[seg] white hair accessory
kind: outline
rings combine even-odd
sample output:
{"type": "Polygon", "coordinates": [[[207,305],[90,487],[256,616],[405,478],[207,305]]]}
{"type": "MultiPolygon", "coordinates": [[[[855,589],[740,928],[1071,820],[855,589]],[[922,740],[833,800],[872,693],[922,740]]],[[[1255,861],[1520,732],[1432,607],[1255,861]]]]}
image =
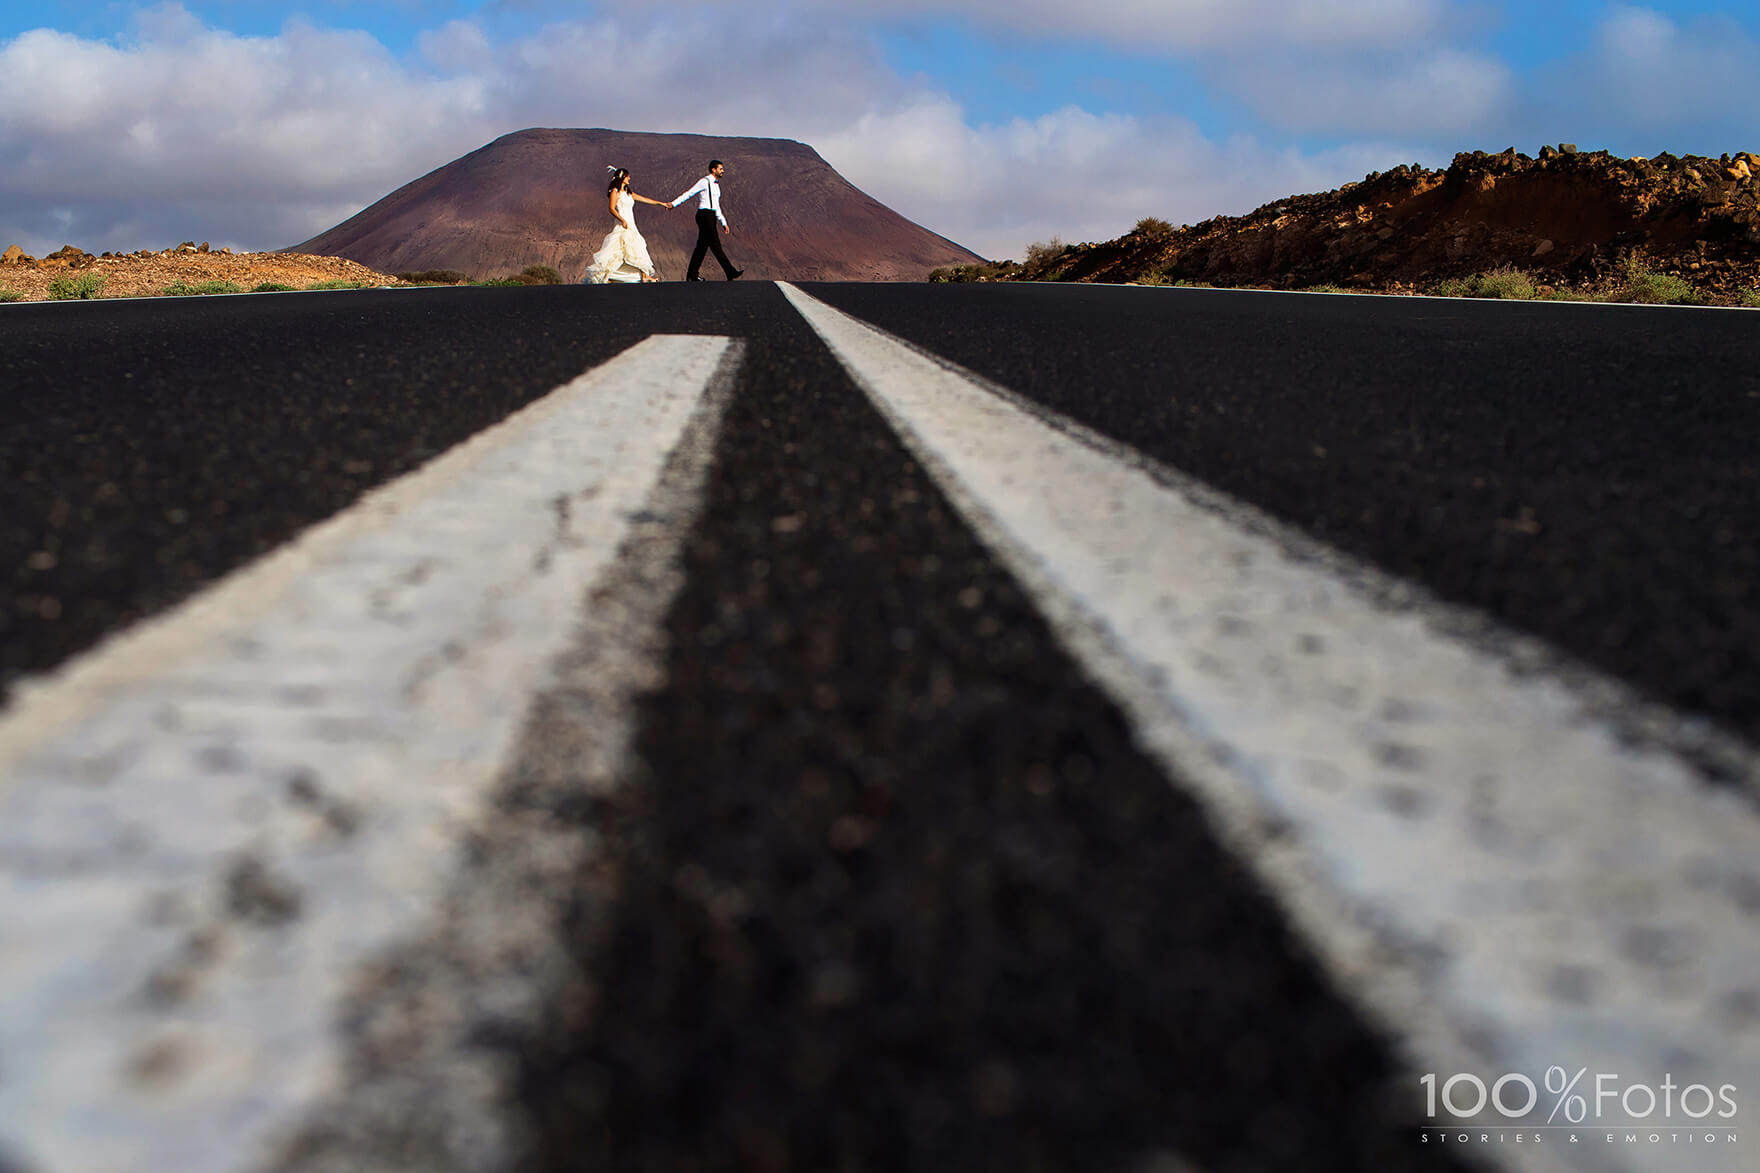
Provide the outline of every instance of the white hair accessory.
{"type": "Polygon", "coordinates": [[[620,169],[614,165],[607,165],[608,172],[614,173],[620,169]]]}

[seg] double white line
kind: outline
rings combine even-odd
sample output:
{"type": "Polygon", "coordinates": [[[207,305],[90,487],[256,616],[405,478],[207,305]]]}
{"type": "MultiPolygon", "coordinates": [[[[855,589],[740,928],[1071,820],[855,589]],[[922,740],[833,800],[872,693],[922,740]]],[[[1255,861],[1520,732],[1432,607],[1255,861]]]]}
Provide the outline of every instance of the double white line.
{"type": "MultiPolygon", "coordinates": [[[[165,616],[113,641],[23,695],[0,730],[0,1142],[46,1172],[172,1167],[190,1173],[251,1166],[275,1134],[342,1079],[332,1016],[359,969],[427,914],[448,874],[455,843],[503,772],[552,663],[578,634],[580,601],[603,583],[670,463],[707,464],[681,437],[713,434],[739,351],[728,339],[657,337],[605,364],[165,616]]],[[[1585,1067],[1655,1084],[1667,1073],[1759,1093],[1760,833],[1748,792],[1710,789],[1668,752],[1625,745],[1573,690],[1444,631],[1443,610],[1372,589],[1378,579],[1209,490],[887,337],[784,284],[787,295],[999,559],[1017,576],[1094,680],[1115,698],[1175,784],[1193,789],[1233,847],[1254,863],[1345,991],[1398,1039],[1416,1072],[1499,1074],[1585,1067]]],[[[1678,1149],[1500,1147],[1479,1153],[1508,1168],[1681,1169],[1678,1149]]],[[[1693,1169],[1736,1168],[1741,1149],[1696,1149],[1693,1169]]],[[[691,524],[689,500],[666,519],[674,539],[691,524]]]]}

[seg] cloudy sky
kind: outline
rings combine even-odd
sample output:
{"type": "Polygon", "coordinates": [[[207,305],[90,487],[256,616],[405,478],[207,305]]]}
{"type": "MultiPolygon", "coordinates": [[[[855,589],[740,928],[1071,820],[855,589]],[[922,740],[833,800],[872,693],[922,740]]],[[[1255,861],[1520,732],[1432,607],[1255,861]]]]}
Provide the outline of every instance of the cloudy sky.
{"type": "Polygon", "coordinates": [[[806,141],[850,180],[904,214],[990,257],[1020,256],[1031,241],[1110,239],[1147,214],[1189,223],[1300,192],[1322,190],[1405,161],[1442,166],[1456,151],[1567,142],[1629,154],[1760,151],[1760,16],[1751,0],[1040,0],[310,0],[189,0],[151,5],[112,0],[0,0],[0,241],[39,255],[70,242],[97,253],[205,240],[239,249],[283,248],[325,229],[406,182],[510,131],[541,125],[769,136],[806,141]]]}

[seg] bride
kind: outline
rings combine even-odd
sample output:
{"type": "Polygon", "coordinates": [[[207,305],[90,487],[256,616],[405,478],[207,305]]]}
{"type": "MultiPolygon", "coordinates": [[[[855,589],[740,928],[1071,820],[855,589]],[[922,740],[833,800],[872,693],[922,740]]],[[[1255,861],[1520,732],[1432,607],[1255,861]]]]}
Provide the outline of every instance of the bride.
{"type": "Polygon", "coordinates": [[[626,169],[610,167],[611,176],[607,194],[610,211],[617,224],[606,237],[587,270],[583,283],[601,284],[613,281],[625,282],[657,280],[646,242],[634,223],[633,208],[636,201],[662,207],[671,207],[665,202],[634,194],[630,189],[630,175],[626,169]]]}

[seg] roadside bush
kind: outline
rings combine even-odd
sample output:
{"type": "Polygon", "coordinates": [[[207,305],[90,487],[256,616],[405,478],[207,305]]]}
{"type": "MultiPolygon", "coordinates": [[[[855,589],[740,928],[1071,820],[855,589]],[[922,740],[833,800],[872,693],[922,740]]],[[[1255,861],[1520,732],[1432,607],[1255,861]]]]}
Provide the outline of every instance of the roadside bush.
{"type": "Polygon", "coordinates": [[[1461,278],[1444,279],[1431,290],[1436,296],[1496,299],[1531,300],[1536,297],[1535,285],[1529,275],[1521,270],[1506,266],[1483,273],[1461,278]]]}
{"type": "Polygon", "coordinates": [[[263,282],[253,287],[251,292],[260,293],[295,291],[293,286],[272,282],[263,282]]]}
{"type": "Polygon", "coordinates": [[[469,276],[456,270],[442,269],[413,272],[407,272],[396,274],[399,279],[415,284],[469,284],[469,276]]]}
{"type": "Polygon", "coordinates": [[[524,285],[558,285],[562,283],[560,275],[555,268],[543,265],[530,265],[513,279],[516,283],[524,285]]]}
{"type": "Polygon", "coordinates": [[[1738,303],[1743,306],[1760,308],[1760,290],[1752,289],[1742,291],[1738,296],[1738,303]]]}
{"type": "Polygon", "coordinates": [[[1029,265],[1045,263],[1062,255],[1067,247],[1059,237],[1054,236],[1048,242],[1037,242],[1027,245],[1025,263],[1029,265]]]}
{"type": "Polygon", "coordinates": [[[1527,273],[1513,268],[1503,267],[1479,276],[1479,289],[1473,296],[1496,299],[1530,300],[1535,297],[1534,283],[1527,273]]]}
{"type": "Polygon", "coordinates": [[[1326,293],[1337,294],[1354,292],[1344,287],[1333,283],[1323,283],[1305,288],[1305,292],[1316,293],[1326,293]]]}
{"type": "Polygon", "coordinates": [[[1690,283],[1680,277],[1649,270],[1634,260],[1626,265],[1624,288],[1616,295],[1619,300],[1648,304],[1680,305],[1701,304],[1704,300],[1703,295],[1690,283]]]}
{"type": "Polygon", "coordinates": [[[1019,264],[1011,260],[941,267],[930,272],[928,280],[933,283],[962,283],[1011,279],[1018,274],[1019,264]]]}
{"type": "Polygon", "coordinates": [[[6,303],[20,300],[22,296],[19,292],[10,289],[0,288],[0,303],[6,303]]]}
{"type": "Polygon", "coordinates": [[[90,299],[98,297],[107,279],[105,275],[87,272],[76,274],[70,274],[54,278],[49,284],[47,291],[48,299],[55,300],[90,299]]]}
{"type": "Polygon", "coordinates": [[[342,290],[353,290],[365,287],[364,283],[338,279],[333,279],[309,284],[305,287],[305,291],[342,290]]]}
{"type": "Polygon", "coordinates": [[[1174,226],[1166,220],[1156,217],[1145,217],[1138,222],[1132,230],[1132,235],[1152,239],[1159,239],[1172,236],[1175,231],[1174,226]]]}
{"type": "Polygon", "coordinates": [[[236,293],[242,292],[241,287],[232,282],[221,280],[211,280],[193,284],[182,282],[176,282],[166,287],[164,294],[168,296],[198,296],[202,295],[236,293]]]}
{"type": "Polygon", "coordinates": [[[520,286],[527,284],[516,277],[500,277],[477,282],[475,284],[482,287],[496,287],[520,286]]]}

